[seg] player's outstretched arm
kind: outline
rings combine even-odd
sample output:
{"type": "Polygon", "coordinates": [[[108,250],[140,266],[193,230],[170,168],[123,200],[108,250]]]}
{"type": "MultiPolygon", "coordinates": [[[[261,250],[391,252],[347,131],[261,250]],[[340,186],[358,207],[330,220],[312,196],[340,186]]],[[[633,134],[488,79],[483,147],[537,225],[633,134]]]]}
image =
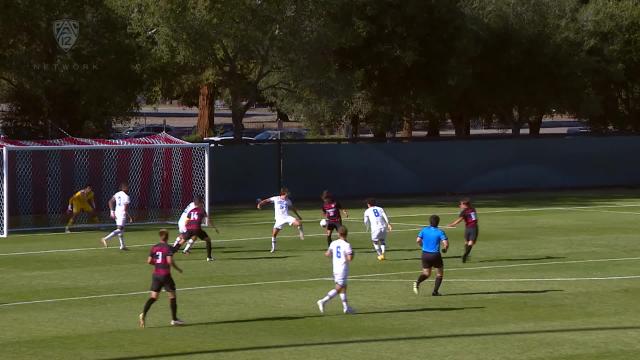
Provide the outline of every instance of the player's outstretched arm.
{"type": "Polygon", "coordinates": [[[167,256],[167,260],[168,264],[174,268],[179,272],[181,273],[184,271],[179,267],[178,267],[176,263],[173,261],[173,257],[171,256],[167,256]]]}
{"type": "Polygon", "coordinates": [[[262,206],[272,202],[270,198],[266,198],[268,199],[264,199],[258,202],[257,207],[257,209],[261,209],[262,206]]]}
{"type": "Polygon", "coordinates": [[[417,236],[416,242],[418,246],[418,247],[422,247],[422,238],[418,237],[417,236]]]}
{"type": "Polygon", "coordinates": [[[297,216],[299,220],[302,220],[302,218],[298,211],[299,210],[295,207],[292,207],[292,210],[296,216],[297,216]]]}
{"type": "Polygon", "coordinates": [[[329,257],[333,256],[332,255],[332,251],[331,250],[327,250],[324,254],[324,256],[329,257]]]}
{"type": "Polygon", "coordinates": [[[462,217],[460,217],[458,218],[448,225],[446,226],[449,227],[454,227],[464,220],[464,218],[462,217]]]}
{"type": "Polygon", "coordinates": [[[153,260],[152,256],[148,256],[147,261],[148,264],[153,265],[153,260]]]}

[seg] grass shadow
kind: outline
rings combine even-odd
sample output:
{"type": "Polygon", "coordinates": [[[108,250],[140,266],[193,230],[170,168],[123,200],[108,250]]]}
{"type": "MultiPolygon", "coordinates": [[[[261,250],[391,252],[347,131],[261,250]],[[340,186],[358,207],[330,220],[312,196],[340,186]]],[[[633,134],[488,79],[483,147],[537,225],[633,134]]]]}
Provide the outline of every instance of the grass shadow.
{"type": "Polygon", "coordinates": [[[407,341],[418,341],[424,343],[424,341],[440,339],[458,339],[481,338],[522,336],[551,334],[584,333],[593,333],[619,331],[636,331],[640,330],[640,326],[604,326],[600,327],[571,327],[552,329],[535,329],[507,331],[466,332],[456,333],[444,333],[428,335],[386,337],[351,339],[328,341],[307,342],[276,344],[248,346],[242,347],[188,351],[183,351],[163,354],[143,355],[106,358],[104,360],[118,360],[151,359],[185,356],[228,354],[240,353],[250,351],[257,351],[304,348],[324,346],[333,346],[363,344],[373,344],[378,345],[382,343],[389,343],[407,341]]]}
{"type": "Polygon", "coordinates": [[[460,296],[483,295],[500,295],[523,294],[543,294],[553,292],[562,292],[565,290],[551,289],[546,290],[530,290],[508,291],[504,291],[482,292],[475,292],[461,293],[443,294],[443,296],[460,296]]]}

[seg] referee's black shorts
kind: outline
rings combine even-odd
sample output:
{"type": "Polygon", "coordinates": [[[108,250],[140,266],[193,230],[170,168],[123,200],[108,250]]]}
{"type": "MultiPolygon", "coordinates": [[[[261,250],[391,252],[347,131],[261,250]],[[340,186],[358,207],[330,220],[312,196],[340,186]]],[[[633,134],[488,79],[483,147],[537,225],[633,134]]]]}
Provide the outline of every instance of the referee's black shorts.
{"type": "Polygon", "coordinates": [[[439,268],[443,268],[443,261],[440,252],[435,253],[427,252],[423,252],[422,255],[422,268],[424,269],[433,268],[431,267],[439,268]]]}

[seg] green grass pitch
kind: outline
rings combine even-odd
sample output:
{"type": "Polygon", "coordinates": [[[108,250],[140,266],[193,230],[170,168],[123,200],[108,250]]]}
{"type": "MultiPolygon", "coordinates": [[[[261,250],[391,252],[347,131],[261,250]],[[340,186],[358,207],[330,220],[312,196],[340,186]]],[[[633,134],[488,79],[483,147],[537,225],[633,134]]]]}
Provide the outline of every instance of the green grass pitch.
{"type": "Polygon", "coordinates": [[[277,253],[269,254],[272,208],[257,210],[251,206],[215,209],[214,218],[222,233],[213,233],[215,263],[206,263],[203,244],[199,242],[190,257],[179,254],[174,257],[185,273],[173,273],[178,287],[179,316],[189,325],[177,328],[169,326],[170,313],[165,293],[149,312],[147,329],[137,328],[137,316],[146,300],[152,268],[144,263],[151,244],[156,242],[158,227],[130,226],[125,236],[132,251],[122,252],[116,248],[101,249],[98,241],[107,231],[88,231],[69,234],[14,234],[0,241],[0,345],[3,359],[150,359],[179,358],[210,359],[331,359],[637,359],[640,355],[640,236],[640,191],[612,190],[591,192],[540,193],[516,195],[482,195],[474,198],[480,219],[480,238],[468,264],[461,264],[463,226],[447,230],[452,245],[445,257],[445,277],[439,298],[430,296],[433,281],[424,282],[420,296],[414,295],[410,287],[421,269],[415,239],[420,224],[425,224],[429,214],[441,214],[443,225],[457,217],[456,199],[428,198],[381,201],[395,227],[388,240],[387,261],[378,262],[361,222],[363,207],[360,202],[347,203],[352,217],[346,222],[356,254],[350,269],[349,299],[358,314],[342,315],[339,298],[328,303],[325,315],[320,315],[315,302],[332,288],[330,260],[322,256],[327,243],[318,224],[320,203],[298,203],[306,223],[306,240],[300,241],[292,228],[284,229],[277,253]]]}

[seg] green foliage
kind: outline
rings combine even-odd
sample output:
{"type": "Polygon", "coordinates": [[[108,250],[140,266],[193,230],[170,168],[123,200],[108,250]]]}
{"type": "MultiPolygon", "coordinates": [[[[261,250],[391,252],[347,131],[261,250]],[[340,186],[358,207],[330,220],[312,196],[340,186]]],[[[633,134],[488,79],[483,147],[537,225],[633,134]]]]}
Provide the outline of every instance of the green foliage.
{"type": "Polygon", "coordinates": [[[94,136],[105,135],[110,131],[113,121],[125,120],[132,109],[136,108],[136,99],[143,85],[140,67],[142,60],[136,42],[128,35],[126,19],[119,16],[105,2],[96,0],[73,1],[58,0],[49,1],[21,0],[4,2],[0,14],[0,90],[0,103],[9,103],[9,110],[2,119],[4,130],[11,136],[28,137],[61,137],[66,132],[76,136],[94,136]],[[67,53],[59,48],[54,37],[53,23],[56,19],[76,19],[79,23],[79,36],[74,46],[67,53]]]}

